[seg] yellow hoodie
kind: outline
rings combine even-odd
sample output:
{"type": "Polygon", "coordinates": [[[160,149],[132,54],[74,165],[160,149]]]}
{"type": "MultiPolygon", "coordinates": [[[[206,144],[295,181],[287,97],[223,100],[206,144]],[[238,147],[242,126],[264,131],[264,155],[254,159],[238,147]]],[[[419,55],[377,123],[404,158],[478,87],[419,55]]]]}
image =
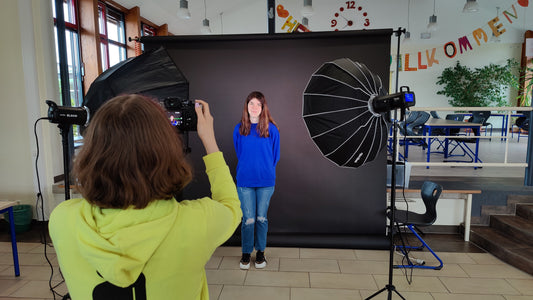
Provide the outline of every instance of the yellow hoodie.
{"type": "Polygon", "coordinates": [[[102,209],[92,205],[83,199],[73,199],[63,202],[55,208],[50,217],[49,230],[70,295],[74,300],[83,299],[99,299],[102,295],[109,299],[209,299],[208,290],[204,266],[214,251],[231,236],[241,220],[242,214],[234,181],[220,151],[203,157],[211,186],[212,199],[206,197],[201,199],[178,202],[174,200],[158,200],[151,203],[144,209],[102,209]]]}

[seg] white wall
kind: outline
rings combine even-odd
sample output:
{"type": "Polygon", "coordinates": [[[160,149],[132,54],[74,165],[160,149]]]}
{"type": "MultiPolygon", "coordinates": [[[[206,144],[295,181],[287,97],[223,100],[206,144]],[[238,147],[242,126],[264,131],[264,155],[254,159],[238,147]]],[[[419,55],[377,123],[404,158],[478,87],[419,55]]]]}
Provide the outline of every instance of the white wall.
{"type": "MultiPolygon", "coordinates": [[[[57,76],[53,35],[53,24],[50,1],[30,0],[4,1],[0,13],[0,23],[2,28],[6,28],[0,52],[0,63],[2,67],[0,74],[1,105],[0,114],[0,139],[2,143],[0,150],[0,199],[19,200],[21,204],[35,205],[38,188],[35,170],[35,159],[37,152],[33,126],[38,117],[46,116],[45,99],[58,99],[57,76]]],[[[43,195],[46,201],[53,198],[52,190],[53,176],[61,173],[61,148],[56,127],[51,126],[48,121],[42,121],[37,127],[41,151],[38,165],[43,195]]]]}

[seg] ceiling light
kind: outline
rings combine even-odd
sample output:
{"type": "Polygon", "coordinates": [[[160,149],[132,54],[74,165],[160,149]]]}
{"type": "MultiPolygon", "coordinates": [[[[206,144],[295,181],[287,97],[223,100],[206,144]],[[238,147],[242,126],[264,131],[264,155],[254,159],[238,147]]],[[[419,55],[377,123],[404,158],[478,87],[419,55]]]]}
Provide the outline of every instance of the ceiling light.
{"type": "Polygon", "coordinates": [[[479,11],[479,5],[476,0],[466,0],[466,4],[464,5],[463,12],[464,13],[476,12],[479,11]]]}
{"type": "Polygon", "coordinates": [[[430,16],[428,25],[427,27],[428,31],[432,32],[437,30],[438,28],[437,20],[437,16],[435,15],[431,15],[433,16],[430,16]]]}
{"type": "Polygon", "coordinates": [[[429,22],[427,28],[429,32],[433,32],[437,30],[438,28],[437,21],[437,17],[435,14],[435,0],[434,1],[433,16],[432,14],[429,18],[429,22]]]}
{"type": "Polygon", "coordinates": [[[211,33],[210,24],[209,20],[208,19],[204,19],[203,21],[203,25],[201,29],[201,32],[204,34],[209,34],[211,33]]]}
{"type": "Polygon", "coordinates": [[[191,16],[188,7],[188,1],[186,0],[180,0],[179,8],[177,13],[178,17],[179,17],[183,19],[190,19],[191,16]]]}
{"type": "Polygon", "coordinates": [[[313,16],[314,12],[312,5],[312,0],[304,0],[304,5],[301,11],[302,16],[307,17],[313,16]]]}
{"type": "Polygon", "coordinates": [[[410,32],[408,31],[407,30],[404,34],[403,44],[404,43],[410,43],[411,41],[410,36],[410,32]]]}
{"type": "Polygon", "coordinates": [[[403,43],[409,43],[411,41],[410,36],[409,28],[410,20],[410,0],[408,0],[408,11],[407,15],[408,21],[408,25],[404,34],[404,38],[403,43]]]}
{"type": "Polygon", "coordinates": [[[206,16],[207,13],[205,12],[207,11],[206,0],[204,0],[204,20],[202,21],[202,25],[201,32],[204,34],[211,34],[210,23],[206,16]]]}

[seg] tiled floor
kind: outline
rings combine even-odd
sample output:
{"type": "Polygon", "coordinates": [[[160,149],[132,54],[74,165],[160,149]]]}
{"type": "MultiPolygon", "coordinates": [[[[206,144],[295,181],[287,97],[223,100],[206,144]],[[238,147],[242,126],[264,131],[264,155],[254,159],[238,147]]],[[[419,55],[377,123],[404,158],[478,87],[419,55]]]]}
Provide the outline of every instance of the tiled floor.
{"type": "MultiPolygon", "coordinates": [[[[239,270],[240,247],[219,247],[206,266],[211,299],[227,300],[252,299],[306,300],[323,299],[364,299],[388,285],[389,252],[382,250],[285,248],[267,248],[268,267],[258,271],[252,266],[249,271],[239,270]]],[[[502,262],[490,254],[478,250],[473,252],[437,252],[444,262],[443,270],[428,270],[416,269],[409,273],[395,268],[393,275],[393,283],[399,293],[407,299],[462,300],[518,300],[533,299],[533,276],[523,272],[502,262]]],[[[61,284],[61,279],[53,247],[47,247],[47,255],[53,267],[53,273],[44,256],[44,244],[24,242],[18,243],[22,276],[15,278],[12,264],[11,247],[10,242],[0,242],[0,300],[15,299],[19,300],[40,299],[54,299],[49,287],[49,280],[52,276],[52,286],[58,285],[55,290],[62,295],[67,291],[65,284],[61,284]]],[[[419,252],[411,256],[425,260],[427,265],[433,264],[437,261],[427,252],[419,252]]],[[[387,299],[388,292],[384,292],[372,299],[387,299]]],[[[401,256],[395,254],[395,261],[400,262],[401,256]]],[[[392,299],[401,299],[394,293],[392,299]]]]}
{"type": "MultiPolygon", "coordinates": [[[[253,266],[247,271],[240,270],[238,264],[241,252],[239,247],[219,247],[206,266],[211,299],[226,300],[255,299],[281,300],[348,299],[364,299],[388,285],[389,252],[384,250],[284,248],[267,248],[268,267],[263,270],[256,270],[253,266]]],[[[425,238],[445,263],[442,271],[415,269],[411,272],[394,269],[393,283],[399,293],[407,299],[458,300],[533,300],[533,276],[508,265],[473,245],[462,241],[460,236],[450,238],[450,235],[436,234],[425,238]]],[[[49,287],[49,279],[57,292],[56,299],[68,291],[61,279],[54,249],[48,245],[46,252],[53,267],[53,274],[44,254],[45,244],[41,245],[38,230],[17,235],[21,270],[21,277],[14,276],[9,236],[4,225],[0,227],[0,300],[55,299],[49,287]]],[[[445,167],[414,168],[411,175],[419,181],[438,175],[450,189],[459,183],[447,182],[452,177],[458,177],[461,184],[468,184],[466,178],[484,178],[483,183],[488,177],[505,179],[507,184],[521,184],[524,174],[524,168],[488,168],[445,167]]],[[[480,155],[487,163],[501,158],[505,143],[493,140],[481,146],[480,155]]],[[[517,143],[516,138],[509,144],[512,161],[524,159],[527,139],[522,139],[517,143]]],[[[426,252],[417,252],[411,256],[425,260],[429,266],[437,261],[426,252]]],[[[425,157],[421,150],[410,147],[410,159],[422,161],[425,157]]],[[[372,299],[387,299],[387,291],[372,299]]],[[[401,261],[401,255],[394,255],[397,264],[401,261]]],[[[401,299],[394,292],[391,299],[401,299]]]]}

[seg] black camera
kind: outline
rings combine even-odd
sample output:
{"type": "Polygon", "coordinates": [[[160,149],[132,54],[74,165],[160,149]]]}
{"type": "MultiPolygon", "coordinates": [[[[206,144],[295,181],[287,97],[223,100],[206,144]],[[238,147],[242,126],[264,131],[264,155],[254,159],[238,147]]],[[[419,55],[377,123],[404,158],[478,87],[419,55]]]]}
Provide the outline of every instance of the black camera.
{"type": "Polygon", "coordinates": [[[167,111],[167,115],[172,125],[179,129],[181,131],[197,131],[197,117],[195,109],[195,102],[188,100],[184,100],[180,98],[176,97],[168,97],[170,98],[165,98],[163,102],[164,106],[167,111]]]}
{"type": "Polygon", "coordinates": [[[86,126],[88,125],[90,117],[89,109],[85,106],[81,107],[77,107],[59,106],[54,102],[50,100],[46,100],[46,104],[49,106],[48,113],[48,118],[51,123],[63,124],[68,125],[74,124],[86,126]]]}

